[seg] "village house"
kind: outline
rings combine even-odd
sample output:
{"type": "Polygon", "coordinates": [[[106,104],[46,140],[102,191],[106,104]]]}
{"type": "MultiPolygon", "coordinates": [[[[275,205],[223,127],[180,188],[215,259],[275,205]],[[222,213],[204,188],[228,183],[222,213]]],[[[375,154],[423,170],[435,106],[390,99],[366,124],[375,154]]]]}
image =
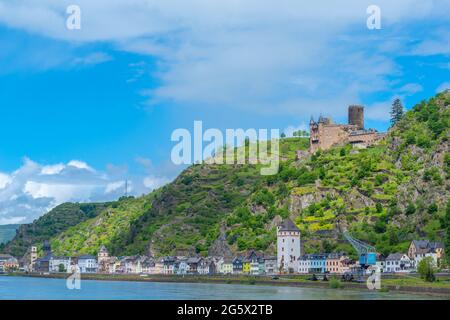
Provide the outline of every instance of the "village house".
{"type": "Polygon", "coordinates": [[[347,261],[349,257],[343,253],[332,253],[327,255],[326,262],[326,272],[330,273],[331,274],[342,274],[348,271],[348,265],[347,261]]]}
{"type": "Polygon", "coordinates": [[[52,253],[41,258],[36,259],[33,270],[37,272],[42,272],[46,273],[50,271],[50,262],[52,258],[52,253]]]}
{"type": "Polygon", "coordinates": [[[178,260],[177,273],[179,275],[185,275],[189,273],[189,265],[187,263],[187,259],[185,258],[181,258],[183,259],[178,260]]]}
{"type": "Polygon", "coordinates": [[[211,261],[208,259],[202,259],[198,264],[197,269],[197,273],[200,275],[209,275],[210,273],[210,268],[212,261],[211,261]]]}
{"type": "Polygon", "coordinates": [[[201,263],[203,259],[199,257],[191,257],[187,259],[187,263],[189,267],[189,274],[197,274],[198,272],[198,267],[200,263],[201,263]]]}
{"type": "Polygon", "coordinates": [[[67,273],[71,271],[71,258],[69,257],[62,256],[58,257],[56,256],[52,256],[50,257],[49,266],[49,272],[58,273],[58,272],[62,272],[67,273]]]}
{"type": "Polygon", "coordinates": [[[212,259],[214,263],[214,273],[222,273],[222,266],[224,262],[224,257],[213,257],[212,259]]]}
{"type": "Polygon", "coordinates": [[[273,256],[267,256],[269,257],[264,257],[264,273],[269,275],[273,275],[277,273],[277,258],[273,256]]]}
{"type": "Polygon", "coordinates": [[[176,258],[171,256],[163,258],[163,274],[169,275],[170,274],[176,274],[176,268],[175,264],[176,262],[176,258]]]}
{"type": "Polygon", "coordinates": [[[240,257],[235,257],[233,260],[233,274],[242,274],[243,272],[243,259],[240,257]]]}
{"type": "Polygon", "coordinates": [[[298,259],[301,255],[301,239],[300,231],[296,225],[289,219],[285,219],[277,228],[277,267],[280,272],[292,273],[298,271],[298,259]]]}
{"type": "Polygon", "coordinates": [[[151,257],[146,257],[141,263],[141,273],[146,274],[155,274],[155,263],[154,259],[150,258],[151,257]]]}
{"type": "Polygon", "coordinates": [[[413,267],[412,262],[409,257],[405,254],[399,253],[393,253],[395,254],[390,254],[386,259],[386,271],[384,272],[391,273],[406,273],[411,272],[413,267]]]}
{"type": "Polygon", "coordinates": [[[225,275],[229,275],[233,274],[233,260],[229,258],[225,258],[223,261],[222,265],[221,263],[220,273],[225,275]]]}
{"type": "Polygon", "coordinates": [[[410,245],[408,251],[408,257],[413,261],[414,267],[417,267],[421,260],[427,257],[431,257],[435,265],[438,266],[440,265],[440,261],[444,258],[444,247],[442,243],[438,242],[431,242],[427,240],[413,240],[410,245]]]}
{"type": "Polygon", "coordinates": [[[98,266],[96,257],[91,255],[82,255],[78,257],[78,261],[77,264],[80,269],[81,274],[82,273],[97,273],[98,269],[98,266]]]}
{"type": "Polygon", "coordinates": [[[298,258],[298,273],[303,274],[308,274],[311,268],[311,262],[312,260],[311,255],[307,254],[298,258]]]}
{"type": "Polygon", "coordinates": [[[4,272],[12,270],[18,270],[19,268],[19,261],[14,257],[8,254],[0,254],[0,272],[4,272]]]}
{"type": "Polygon", "coordinates": [[[154,274],[164,274],[164,259],[158,259],[155,263],[154,274]]]}
{"type": "Polygon", "coordinates": [[[258,275],[260,274],[260,265],[261,257],[253,250],[248,253],[244,260],[243,267],[243,273],[245,274],[258,275]]]}
{"type": "Polygon", "coordinates": [[[376,265],[377,266],[381,273],[385,272],[386,268],[386,259],[383,255],[379,254],[377,257],[376,265]]]}
{"type": "Polygon", "coordinates": [[[309,256],[311,260],[310,265],[310,269],[309,273],[324,273],[326,272],[326,268],[327,254],[311,254],[313,255],[309,255],[309,256]]]}

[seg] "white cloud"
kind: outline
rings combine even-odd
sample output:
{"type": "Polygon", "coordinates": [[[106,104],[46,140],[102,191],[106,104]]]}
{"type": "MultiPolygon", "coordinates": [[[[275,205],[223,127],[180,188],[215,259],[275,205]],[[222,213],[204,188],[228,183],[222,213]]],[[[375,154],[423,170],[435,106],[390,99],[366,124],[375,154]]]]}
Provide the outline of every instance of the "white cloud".
{"type": "Polygon", "coordinates": [[[94,172],[95,170],[93,169],[89,166],[85,162],[77,160],[72,160],[66,165],[69,166],[74,167],[78,169],[82,169],[94,172]]]}
{"type": "Polygon", "coordinates": [[[153,190],[160,187],[169,182],[170,181],[166,178],[162,177],[149,176],[144,178],[143,183],[145,187],[151,190],[153,190]]]}
{"type": "MultiPolygon", "coordinates": [[[[447,21],[446,12],[450,11],[450,1],[399,0],[395,1],[381,0],[376,3],[382,8],[383,32],[370,31],[365,28],[366,10],[371,1],[352,0],[324,3],[307,3],[295,0],[269,0],[262,3],[258,0],[209,1],[205,0],[135,0],[131,3],[118,0],[77,0],[82,12],[82,30],[70,31],[65,29],[65,9],[70,1],[43,0],[38,2],[29,0],[15,1],[0,0],[0,22],[8,26],[81,46],[93,42],[111,42],[116,49],[155,57],[158,69],[151,75],[158,77],[160,85],[147,93],[149,107],[168,101],[181,106],[199,106],[244,109],[260,112],[281,112],[298,114],[298,110],[306,109],[311,114],[311,104],[318,100],[315,110],[337,113],[350,103],[358,103],[360,94],[397,89],[388,79],[402,74],[392,57],[392,51],[408,52],[414,44],[416,54],[427,54],[431,52],[447,52],[446,31],[436,33],[431,40],[438,44],[415,42],[417,21],[430,20],[437,24],[447,21]],[[343,104],[332,103],[337,96],[343,104]]],[[[104,62],[111,58],[102,53],[95,52],[78,59],[80,64],[104,62]]],[[[422,39],[428,39],[428,34],[423,34],[422,39]]],[[[129,81],[137,80],[133,76],[129,81]]]]}
{"type": "Polygon", "coordinates": [[[9,175],[2,173],[0,173],[0,189],[4,189],[11,181],[11,177],[9,175]]]}
{"type": "Polygon", "coordinates": [[[74,59],[73,58],[72,64],[75,65],[79,65],[83,66],[100,64],[112,60],[112,58],[110,55],[100,52],[95,52],[83,57],[78,57],[74,59]]]}
{"type": "Polygon", "coordinates": [[[105,191],[106,194],[111,193],[121,188],[124,188],[126,182],[124,181],[115,181],[117,182],[112,182],[108,184],[107,185],[105,191]]]}
{"type": "Polygon", "coordinates": [[[60,163],[61,164],[51,165],[50,165],[42,167],[41,174],[46,175],[53,175],[58,174],[66,167],[64,164],[60,163]]]}
{"type": "MultiPolygon", "coordinates": [[[[10,173],[0,173],[0,224],[11,223],[25,223],[30,222],[63,202],[87,202],[115,200],[124,195],[124,177],[128,178],[128,192],[132,195],[139,195],[147,193],[169,181],[165,176],[161,176],[161,172],[165,171],[164,167],[145,167],[145,173],[141,175],[131,175],[125,170],[113,170],[111,165],[106,172],[94,169],[85,162],[78,160],[72,160],[66,165],[61,163],[42,165],[25,157],[22,167],[10,173]],[[160,173],[156,174],[152,171],[160,173]]],[[[176,172],[172,171],[172,175],[176,172]]]]}
{"type": "Polygon", "coordinates": [[[444,82],[446,83],[442,83],[436,90],[437,94],[438,93],[442,92],[446,90],[450,90],[450,82],[444,82]]]}
{"type": "Polygon", "coordinates": [[[423,91],[423,87],[419,84],[415,83],[408,83],[400,88],[398,91],[399,93],[403,94],[410,95],[423,91]]]}

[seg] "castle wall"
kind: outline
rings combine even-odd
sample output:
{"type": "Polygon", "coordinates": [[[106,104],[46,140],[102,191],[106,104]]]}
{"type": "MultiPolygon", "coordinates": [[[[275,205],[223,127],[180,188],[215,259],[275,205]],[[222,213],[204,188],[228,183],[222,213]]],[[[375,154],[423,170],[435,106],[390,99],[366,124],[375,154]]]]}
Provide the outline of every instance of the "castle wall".
{"type": "Polygon", "coordinates": [[[335,145],[344,144],[348,142],[348,138],[351,132],[357,129],[357,127],[352,125],[330,125],[318,124],[317,130],[311,135],[310,153],[314,153],[320,149],[325,150],[331,149],[330,148],[335,145]]]}

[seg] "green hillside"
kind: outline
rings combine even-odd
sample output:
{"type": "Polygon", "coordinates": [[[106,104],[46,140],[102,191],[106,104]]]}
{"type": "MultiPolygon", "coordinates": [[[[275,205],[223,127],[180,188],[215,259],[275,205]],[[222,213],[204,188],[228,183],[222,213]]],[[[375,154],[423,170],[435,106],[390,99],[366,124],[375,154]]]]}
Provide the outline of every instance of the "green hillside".
{"type": "Polygon", "coordinates": [[[77,204],[79,203],[66,203],[58,206],[32,223],[28,224],[20,225],[16,235],[10,242],[5,245],[0,245],[0,252],[4,251],[21,258],[27,251],[31,245],[41,245],[43,241],[54,237],[71,226],[74,226],[86,220],[96,216],[104,209],[111,205],[107,203],[77,204]]]}
{"type": "MultiPolygon", "coordinates": [[[[296,160],[296,151],[308,149],[308,140],[303,138],[281,139],[280,147],[282,161],[278,175],[266,177],[260,175],[258,165],[194,165],[186,170],[173,182],[147,196],[123,199],[115,203],[98,207],[95,215],[78,224],[67,225],[58,232],[46,233],[57,253],[68,254],[93,253],[103,244],[116,255],[149,254],[156,256],[178,254],[227,255],[252,249],[275,253],[275,227],[283,218],[290,217],[301,229],[306,252],[342,250],[352,252],[351,248],[342,237],[342,230],[347,229],[355,236],[372,244],[384,254],[405,249],[411,239],[424,237],[443,241],[445,220],[444,215],[449,196],[450,155],[449,151],[450,93],[445,93],[419,104],[407,113],[381,144],[364,150],[355,150],[348,146],[341,146],[300,160],[296,160]]],[[[17,236],[7,247],[24,245],[17,236]]],[[[41,234],[33,240],[42,240],[45,234],[41,234]]]]}

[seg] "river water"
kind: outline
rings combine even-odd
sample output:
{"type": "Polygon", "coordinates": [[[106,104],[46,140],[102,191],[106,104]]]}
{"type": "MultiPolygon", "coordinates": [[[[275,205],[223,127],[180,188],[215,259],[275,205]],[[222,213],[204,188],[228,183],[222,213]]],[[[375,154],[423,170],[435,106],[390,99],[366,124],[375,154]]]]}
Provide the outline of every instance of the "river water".
{"type": "Polygon", "coordinates": [[[424,299],[437,299],[434,297],[417,295],[393,293],[384,293],[369,291],[358,291],[314,288],[305,288],[274,286],[215,284],[164,283],[146,282],[99,281],[87,280],[82,281],[80,290],[69,290],[66,285],[66,281],[62,279],[55,279],[0,276],[0,299],[19,300],[39,299],[46,300],[110,300],[114,299],[137,300],[179,300],[188,299],[195,300],[199,299],[212,300],[265,300],[269,299],[280,300],[313,300],[317,299],[324,300],[328,299],[355,300],[362,299],[366,300],[393,299],[399,300],[424,299]]]}

